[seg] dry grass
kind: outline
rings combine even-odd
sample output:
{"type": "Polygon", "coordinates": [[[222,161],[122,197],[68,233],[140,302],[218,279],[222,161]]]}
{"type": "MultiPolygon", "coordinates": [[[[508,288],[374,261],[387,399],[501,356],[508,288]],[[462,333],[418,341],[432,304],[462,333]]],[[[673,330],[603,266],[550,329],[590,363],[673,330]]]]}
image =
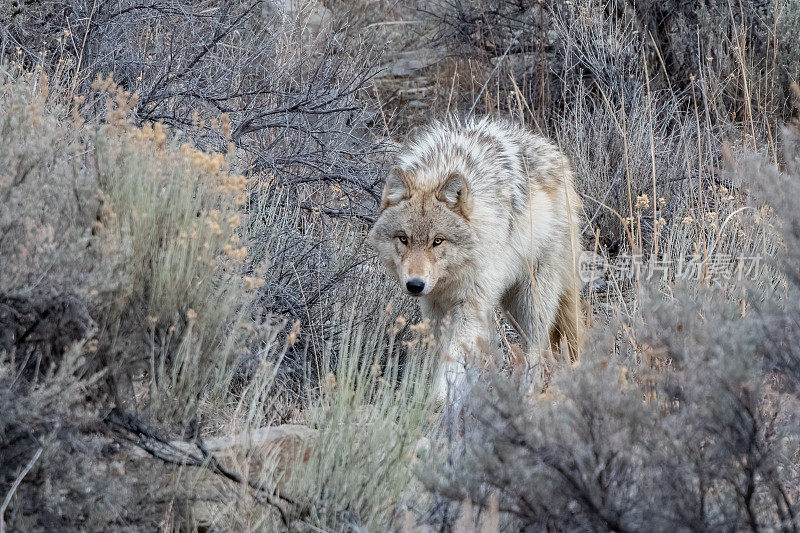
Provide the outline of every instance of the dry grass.
{"type": "Polygon", "coordinates": [[[11,529],[427,530],[514,529],[798,529],[800,478],[796,410],[800,380],[798,313],[798,134],[798,48],[786,37],[797,29],[799,11],[793,2],[684,4],[600,2],[418,2],[417,9],[377,2],[308,3],[303,9],[174,0],[154,7],[61,0],[32,8],[0,7],[0,231],[0,495],[11,495],[1,517],[11,529]],[[492,370],[480,377],[458,413],[441,412],[429,397],[429,341],[411,303],[402,298],[362,245],[383,176],[388,134],[411,129],[427,115],[469,111],[510,117],[554,138],[573,161],[585,207],[583,245],[607,265],[584,287],[592,338],[580,364],[512,378],[492,370]],[[390,94],[395,79],[372,85],[380,49],[426,48],[434,37],[452,56],[398,81],[405,94],[390,94]],[[299,438],[281,446],[220,445],[210,455],[203,442],[245,442],[262,427],[298,423],[299,438]],[[407,95],[426,94],[415,109],[407,95]]]}

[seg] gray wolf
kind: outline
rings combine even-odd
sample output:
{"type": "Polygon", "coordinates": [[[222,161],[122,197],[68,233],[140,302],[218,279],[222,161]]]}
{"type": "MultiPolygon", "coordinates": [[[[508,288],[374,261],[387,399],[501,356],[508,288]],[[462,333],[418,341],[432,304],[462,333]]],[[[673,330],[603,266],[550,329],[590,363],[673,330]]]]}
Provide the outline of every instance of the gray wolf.
{"type": "Polygon", "coordinates": [[[580,201],[575,189],[569,161],[552,142],[510,122],[486,118],[462,123],[454,119],[429,125],[399,151],[395,167],[388,174],[383,191],[380,215],[368,234],[368,243],[388,270],[409,294],[418,298],[421,312],[438,331],[446,361],[440,374],[437,391],[442,398],[450,385],[463,379],[463,367],[475,354],[484,352],[497,341],[492,311],[500,306],[523,340],[529,357],[538,358],[544,349],[560,354],[562,340],[566,343],[570,359],[578,358],[580,327],[579,293],[580,287],[576,263],[580,201]]]}

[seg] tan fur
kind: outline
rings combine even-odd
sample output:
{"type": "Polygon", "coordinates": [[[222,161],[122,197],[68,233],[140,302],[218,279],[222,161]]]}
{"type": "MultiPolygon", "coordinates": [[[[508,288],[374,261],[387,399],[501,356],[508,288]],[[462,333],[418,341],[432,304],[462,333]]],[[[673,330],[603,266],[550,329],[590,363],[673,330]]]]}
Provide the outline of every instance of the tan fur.
{"type": "MultiPolygon", "coordinates": [[[[580,202],[574,188],[572,172],[565,156],[552,143],[518,126],[504,122],[485,119],[478,122],[434,124],[424,129],[417,139],[400,151],[396,167],[389,172],[383,192],[381,213],[367,239],[386,267],[410,293],[418,295],[423,316],[430,319],[442,337],[444,354],[463,367],[475,353],[497,345],[492,318],[493,309],[500,305],[523,339],[533,364],[541,354],[551,350],[559,355],[561,342],[565,340],[571,361],[577,359],[580,347],[581,318],[576,258],[579,245],[578,218],[580,202]]],[[[447,380],[439,382],[440,394],[447,390],[447,380]]],[[[451,363],[444,374],[453,371],[451,363]]]]}
{"type": "Polygon", "coordinates": [[[562,340],[566,343],[570,363],[576,362],[579,358],[579,354],[582,347],[582,327],[583,321],[580,302],[580,287],[575,284],[566,288],[560,298],[554,321],[550,328],[548,336],[551,350],[557,358],[560,358],[562,340]]]}

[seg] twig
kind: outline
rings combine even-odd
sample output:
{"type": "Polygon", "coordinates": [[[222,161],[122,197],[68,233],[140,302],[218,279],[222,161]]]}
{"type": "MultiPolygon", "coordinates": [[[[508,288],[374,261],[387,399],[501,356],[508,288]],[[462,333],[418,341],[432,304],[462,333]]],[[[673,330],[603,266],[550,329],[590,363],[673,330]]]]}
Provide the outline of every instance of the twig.
{"type": "MultiPolygon", "coordinates": [[[[72,102],[78,80],[87,40],[91,27],[93,18],[97,7],[97,3],[96,0],[93,3],[92,9],[89,16],[86,29],[84,35],[80,52],[78,58],[74,76],[71,84],[70,91],[67,101],[72,102]]],[[[74,38],[72,38],[73,44],[74,47],[74,38]]]]}
{"type": "Polygon", "coordinates": [[[259,492],[257,498],[263,501],[277,509],[283,522],[288,526],[290,521],[287,511],[272,495],[292,505],[297,505],[297,500],[281,491],[248,479],[225,468],[213,455],[208,452],[199,439],[194,442],[200,452],[199,456],[178,448],[158,435],[133,416],[114,407],[109,413],[104,421],[111,431],[120,439],[138,447],[154,457],[166,463],[171,464],[200,467],[205,468],[214,473],[237,483],[244,484],[259,492]]]}
{"type": "Polygon", "coordinates": [[[43,452],[43,448],[41,446],[35,453],[21,473],[17,477],[14,481],[2,504],[0,507],[0,533],[6,533],[4,518],[5,512],[14,494],[24,478],[32,468],[43,452]]]}
{"type": "Polygon", "coordinates": [[[329,208],[308,204],[300,204],[300,208],[306,211],[317,212],[333,217],[340,218],[356,218],[371,224],[376,221],[377,217],[373,215],[367,215],[359,213],[358,212],[344,209],[337,209],[329,208]]]}
{"type": "Polygon", "coordinates": [[[499,59],[493,70],[487,78],[466,116],[468,119],[472,117],[475,108],[486,88],[496,72],[502,64],[505,58],[511,49],[513,44],[522,35],[522,30],[518,30],[512,38],[508,46],[503,54],[499,59]]]}

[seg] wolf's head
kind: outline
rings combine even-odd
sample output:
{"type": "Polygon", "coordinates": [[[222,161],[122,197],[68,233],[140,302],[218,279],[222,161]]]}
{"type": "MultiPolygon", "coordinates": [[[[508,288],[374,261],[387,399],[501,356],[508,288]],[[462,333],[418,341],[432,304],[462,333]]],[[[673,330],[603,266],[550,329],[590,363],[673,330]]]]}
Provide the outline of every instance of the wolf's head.
{"type": "Polygon", "coordinates": [[[455,172],[443,176],[434,183],[415,183],[414,177],[396,166],[388,175],[382,197],[381,214],[368,235],[368,243],[376,252],[390,273],[396,276],[404,289],[414,296],[426,295],[434,292],[451,278],[458,275],[460,269],[469,259],[478,239],[469,222],[473,201],[469,183],[461,173],[455,172]]]}

